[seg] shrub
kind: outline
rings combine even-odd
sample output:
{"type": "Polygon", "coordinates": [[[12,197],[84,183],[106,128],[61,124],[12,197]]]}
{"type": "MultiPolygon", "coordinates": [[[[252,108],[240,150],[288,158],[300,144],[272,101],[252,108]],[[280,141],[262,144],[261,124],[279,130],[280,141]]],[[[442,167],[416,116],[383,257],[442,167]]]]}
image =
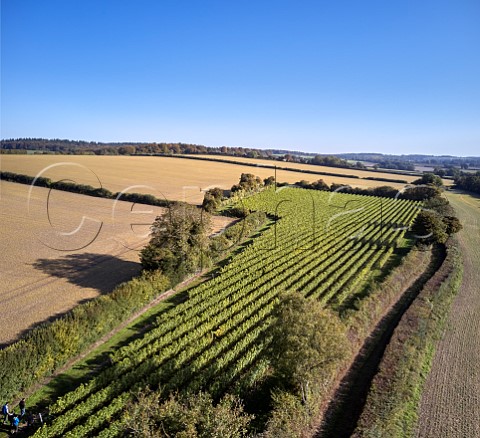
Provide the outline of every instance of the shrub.
{"type": "Polygon", "coordinates": [[[129,426],[126,431],[134,436],[147,437],[170,436],[189,438],[238,438],[245,437],[247,433],[247,427],[253,417],[244,412],[241,401],[236,397],[228,394],[215,405],[210,394],[201,392],[197,394],[181,395],[172,395],[166,400],[162,400],[160,393],[147,390],[138,395],[136,401],[127,408],[126,419],[129,426]]]}

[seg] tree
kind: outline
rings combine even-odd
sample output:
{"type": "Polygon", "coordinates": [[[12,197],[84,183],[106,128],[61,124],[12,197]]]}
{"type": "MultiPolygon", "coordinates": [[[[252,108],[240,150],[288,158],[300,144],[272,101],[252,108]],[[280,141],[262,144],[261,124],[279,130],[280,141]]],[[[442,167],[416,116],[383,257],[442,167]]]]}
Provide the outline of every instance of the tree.
{"type": "Polygon", "coordinates": [[[343,167],[347,168],[352,167],[347,161],[334,156],[325,156],[317,155],[308,162],[311,164],[328,166],[339,167],[343,167]]]}
{"type": "Polygon", "coordinates": [[[212,213],[218,208],[219,204],[215,198],[210,194],[208,193],[209,192],[205,193],[202,205],[203,210],[209,213],[212,213]]]}
{"type": "Polygon", "coordinates": [[[126,413],[128,428],[125,432],[138,437],[161,437],[208,438],[239,438],[247,436],[247,428],[253,416],[245,414],[240,398],[227,394],[215,405],[210,394],[201,392],[197,394],[181,395],[171,395],[167,400],[162,400],[159,392],[154,392],[147,390],[137,395],[137,400],[129,405],[126,413]]]}
{"type": "Polygon", "coordinates": [[[119,148],[118,153],[121,155],[134,155],[136,150],[134,146],[124,146],[119,148]]]}
{"type": "Polygon", "coordinates": [[[223,190],[219,188],[214,188],[209,190],[205,193],[203,202],[202,207],[207,213],[212,213],[221,205],[221,201],[223,197],[223,190]]]}
{"type": "Polygon", "coordinates": [[[459,232],[463,227],[459,219],[455,216],[444,216],[443,221],[446,225],[447,228],[446,231],[449,235],[459,232]]]}
{"type": "Polygon", "coordinates": [[[426,186],[422,186],[410,187],[405,190],[401,195],[402,198],[412,200],[418,201],[422,201],[433,198],[439,197],[441,193],[440,189],[436,186],[432,185],[428,185],[426,186]]]}
{"type": "Polygon", "coordinates": [[[306,299],[299,293],[290,293],[281,294],[281,300],[275,312],[275,320],[271,329],[273,339],[270,348],[270,354],[275,376],[281,384],[288,388],[292,388],[301,395],[303,402],[307,401],[310,384],[320,384],[335,373],[339,362],[344,359],[348,351],[348,342],[346,338],[346,329],[338,317],[330,311],[322,308],[321,304],[316,300],[306,299]]]}
{"type": "Polygon", "coordinates": [[[433,211],[421,211],[416,218],[412,230],[419,239],[420,237],[420,243],[426,244],[439,243],[445,243],[448,238],[447,226],[442,219],[441,215],[433,211]]]}
{"type": "Polygon", "coordinates": [[[329,191],[330,189],[330,187],[325,183],[323,179],[319,179],[311,184],[312,188],[313,189],[318,190],[329,191]]]}
{"type": "Polygon", "coordinates": [[[258,177],[252,174],[246,173],[242,173],[240,179],[239,184],[232,186],[231,191],[233,193],[242,190],[247,191],[245,192],[258,190],[263,185],[263,181],[258,177]]]}
{"type": "Polygon", "coordinates": [[[436,175],[433,173],[424,173],[422,177],[414,181],[413,180],[413,184],[418,185],[433,185],[437,187],[443,187],[443,182],[440,176],[436,175]]]}
{"type": "Polygon", "coordinates": [[[330,187],[325,183],[323,179],[320,179],[316,181],[311,183],[305,180],[302,180],[295,183],[295,185],[299,186],[299,187],[307,189],[320,190],[329,191],[330,187]]]}
{"type": "Polygon", "coordinates": [[[455,212],[453,208],[447,199],[441,196],[436,196],[438,197],[433,197],[427,200],[423,203],[423,207],[428,210],[433,210],[443,216],[454,216],[455,212]]]}
{"type": "Polygon", "coordinates": [[[269,186],[274,184],[275,183],[275,179],[274,176],[270,176],[270,177],[264,179],[263,182],[265,186],[269,186]]]}
{"type": "Polygon", "coordinates": [[[359,169],[366,169],[366,167],[362,162],[358,161],[355,163],[355,167],[359,169]]]}
{"type": "Polygon", "coordinates": [[[457,188],[469,191],[476,193],[480,193],[480,171],[478,171],[474,174],[464,174],[466,173],[458,174],[455,178],[455,184],[457,188]]]}
{"type": "Polygon", "coordinates": [[[209,246],[208,236],[211,220],[209,215],[196,207],[188,204],[174,204],[162,215],[157,217],[151,228],[151,239],[149,243],[141,252],[141,262],[144,269],[153,270],[159,270],[173,280],[178,281],[186,275],[194,272],[209,264],[208,246],[209,246]]]}

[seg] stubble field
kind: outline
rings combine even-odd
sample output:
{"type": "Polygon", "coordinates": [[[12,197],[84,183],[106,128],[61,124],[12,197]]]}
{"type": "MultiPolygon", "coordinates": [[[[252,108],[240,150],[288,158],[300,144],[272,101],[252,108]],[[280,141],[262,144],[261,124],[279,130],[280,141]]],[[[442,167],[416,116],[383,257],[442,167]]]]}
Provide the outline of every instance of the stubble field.
{"type": "MultiPolygon", "coordinates": [[[[229,156],[199,155],[199,157],[210,158],[243,162],[252,164],[269,165],[276,165],[280,167],[286,167],[295,169],[319,172],[327,172],[346,175],[355,175],[361,178],[374,177],[378,178],[397,179],[404,180],[410,183],[420,177],[417,176],[407,175],[390,172],[375,172],[367,170],[326,166],[290,162],[276,161],[269,160],[229,156]]],[[[381,186],[386,184],[390,185],[394,183],[382,183],[381,186]]],[[[328,177],[332,179],[336,177],[328,177]]]]}
{"type": "MultiPolygon", "coordinates": [[[[32,326],[56,315],[66,312],[82,301],[109,292],[118,284],[129,279],[140,272],[139,256],[138,251],[147,243],[150,224],[165,210],[160,208],[86,196],[36,187],[29,191],[31,186],[0,181],[0,240],[1,244],[0,259],[0,345],[10,342],[32,326]]],[[[214,231],[218,231],[230,221],[224,217],[214,220],[214,231]]]]}
{"type": "MultiPolygon", "coordinates": [[[[43,171],[42,176],[49,177],[54,180],[69,179],[81,184],[87,184],[97,187],[102,186],[114,192],[129,190],[130,192],[149,193],[157,197],[199,204],[203,201],[203,190],[213,186],[228,189],[238,182],[241,173],[251,173],[262,178],[266,178],[274,174],[274,169],[256,168],[234,164],[167,157],[123,156],[20,155],[2,155],[2,170],[34,176],[43,171]]],[[[277,181],[292,183],[302,180],[312,182],[322,178],[328,184],[335,183],[365,188],[388,185],[401,189],[405,184],[310,174],[290,171],[277,170],[277,181]]],[[[310,170],[352,173],[360,172],[355,170],[303,165],[308,166],[310,170]]],[[[389,177],[398,179],[398,175],[384,174],[389,177]]],[[[382,176],[371,173],[367,172],[368,176],[382,176]]],[[[265,163],[275,164],[275,162],[263,161],[265,163]]],[[[401,175],[401,179],[410,179],[401,175]]]]}

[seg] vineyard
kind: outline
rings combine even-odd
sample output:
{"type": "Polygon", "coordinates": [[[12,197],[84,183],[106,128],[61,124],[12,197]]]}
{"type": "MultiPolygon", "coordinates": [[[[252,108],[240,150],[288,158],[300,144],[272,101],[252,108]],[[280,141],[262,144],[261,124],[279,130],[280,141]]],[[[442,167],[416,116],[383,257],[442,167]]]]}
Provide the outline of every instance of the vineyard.
{"type": "Polygon", "coordinates": [[[188,290],[188,299],[158,314],[155,322],[143,335],[112,353],[109,365],[85,383],[56,400],[50,407],[51,422],[36,431],[34,437],[76,437],[83,436],[116,437],[122,433],[124,420],[121,412],[137,391],[147,386],[162,387],[162,392],[207,390],[216,399],[228,392],[240,394],[252,387],[266,372],[269,363],[264,353],[270,339],[268,330],[279,293],[285,290],[293,290],[318,300],[325,306],[340,314],[355,307],[355,303],[364,296],[364,287],[374,271],[385,264],[402,240],[419,209],[419,204],[411,201],[315,191],[293,188],[285,188],[275,192],[272,188],[243,200],[238,205],[248,210],[265,211],[271,219],[269,227],[259,236],[254,238],[209,280],[188,290]]]}

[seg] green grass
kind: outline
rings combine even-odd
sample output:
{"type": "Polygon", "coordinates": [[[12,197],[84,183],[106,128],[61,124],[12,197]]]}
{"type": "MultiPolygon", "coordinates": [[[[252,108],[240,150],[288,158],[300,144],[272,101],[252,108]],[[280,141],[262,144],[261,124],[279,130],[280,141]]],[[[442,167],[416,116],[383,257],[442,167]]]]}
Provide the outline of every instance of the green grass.
{"type": "Polygon", "coordinates": [[[158,314],[167,309],[174,306],[176,301],[185,293],[179,290],[177,293],[153,307],[127,326],[116,333],[109,340],[92,351],[87,356],[64,372],[54,378],[48,383],[32,394],[28,399],[28,406],[35,410],[44,407],[57,398],[73,389],[83,382],[87,381],[92,375],[100,370],[108,360],[109,353],[122,346],[127,344],[140,335],[143,329],[149,325],[155,319],[158,314]]]}

